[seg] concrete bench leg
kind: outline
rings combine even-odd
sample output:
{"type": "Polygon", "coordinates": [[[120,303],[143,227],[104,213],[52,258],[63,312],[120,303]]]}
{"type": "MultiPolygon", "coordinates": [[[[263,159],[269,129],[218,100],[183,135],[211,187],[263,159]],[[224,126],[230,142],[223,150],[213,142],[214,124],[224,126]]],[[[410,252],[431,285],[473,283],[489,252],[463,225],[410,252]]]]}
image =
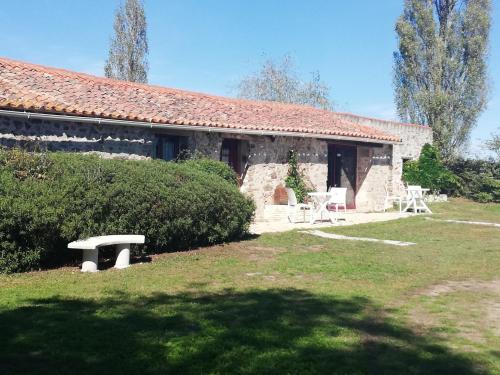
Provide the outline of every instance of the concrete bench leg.
{"type": "Polygon", "coordinates": [[[91,250],[84,249],[83,252],[83,259],[81,271],[84,272],[97,272],[98,258],[98,250],[96,249],[89,249],[91,250]]]}
{"type": "Polygon", "coordinates": [[[114,268],[121,269],[129,267],[130,263],[130,244],[118,244],[120,245],[116,245],[116,260],[114,268]]]}

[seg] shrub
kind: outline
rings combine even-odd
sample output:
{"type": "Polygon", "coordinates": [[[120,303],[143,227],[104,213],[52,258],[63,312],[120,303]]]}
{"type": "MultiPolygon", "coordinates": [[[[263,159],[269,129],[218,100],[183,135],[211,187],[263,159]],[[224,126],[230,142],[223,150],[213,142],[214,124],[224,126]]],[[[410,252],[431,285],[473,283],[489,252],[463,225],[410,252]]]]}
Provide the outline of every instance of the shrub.
{"type": "Polygon", "coordinates": [[[78,154],[49,153],[44,155],[27,153],[17,150],[0,152],[0,272],[14,272],[35,269],[65,262],[75,253],[66,249],[67,242],[91,236],[121,233],[146,235],[147,244],[140,250],[146,253],[160,252],[186,249],[238,239],[246,234],[254,210],[254,203],[240,193],[234,183],[230,183],[213,173],[204,172],[196,163],[176,163],[160,161],[141,161],[105,160],[98,157],[78,154]],[[43,163],[38,169],[31,166],[43,163]]]}
{"type": "Polygon", "coordinates": [[[222,178],[232,184],[238,185],[237,176],[233,169],[226,164],[215,160],[202,157],[194,157],[189,159],[183,160],[182,163],[192,168],[205,172],[216,175],[222,178]]]}
{"type": "Polygon", "coordinates": [[[429,144],[423,146],[419,159],[415,161],[409,161],[404,164],[403,169],[403,179],[410,185],[419,185],[430,189],[434,192],[448,192],[456,190],[459,186],[459,179],[445,167],[440,158],[439,153],[436,148],[429,144]]]}
{"type": "Polygon", "coordinates": [[[305,182],[303,177],[298,168],[298,164],[297,153],[291,149],[288,154],[288,162],[289,166],[288,170],[288,174],[285,180],[286,187],[293,189],[296,196],[298,202],[303,202],[309,190],[305,182]]]}
{"type": "Polygon", "coordinates": [[[455,195],[459,195],[480,202],[500,202],[500,163],[492,160],[468,159],[457,159],[448,163],[447,166],[451,171],[457,175],[461,182],[460,187],[454,191],[455,195]]]}

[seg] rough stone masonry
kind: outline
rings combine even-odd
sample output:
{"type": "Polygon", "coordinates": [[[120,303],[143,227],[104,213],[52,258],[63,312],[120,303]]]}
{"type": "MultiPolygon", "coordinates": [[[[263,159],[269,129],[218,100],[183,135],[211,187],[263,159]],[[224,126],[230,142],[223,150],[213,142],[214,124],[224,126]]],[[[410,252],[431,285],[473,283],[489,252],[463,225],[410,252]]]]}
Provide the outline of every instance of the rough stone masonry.
{"type": "MultiPolygon", "coordinates": [[[[312,138],[276,136],[240,135],[202,131],[170,131],[148,128],[70,121],[43,120],[25,117],[14,117],[0,116],[0,145],[8,147],[31,147],[38,145],[44,149],[58,151],[98,153],[104,157],[118,157],[132,159],[150,159],[154,157],[158,137],[167,134],[186,136],[189,149],[203,154],[219,161],[223,138],[236,138],[246,142],[248,148],[241,190],[255,199],[257,207],[256,218],[262,217],[265,205],[273,204],[274,191],[279,185],[283,185],[288,171],[287,157],[289,150],[294,150],[298,155],[299,167],[310,186],[317,191],[325,191],[327,186],[328,156],[328,144],[336,141],[312,138]]],[[[353,122],[377,128],[402,139],[400,144],[385,144],[380,147],[375,147],[357,142],[357,179],[356,206],[359,211],[370,211],[381,209],[385,196],[384,181],[389,181],[393,190],[397,190],[401,179],[403,160],[417,158],[423,145],[432,142],[432,133],[429,127],[371,119],[347,114],[338,114],[353,122]]]]}

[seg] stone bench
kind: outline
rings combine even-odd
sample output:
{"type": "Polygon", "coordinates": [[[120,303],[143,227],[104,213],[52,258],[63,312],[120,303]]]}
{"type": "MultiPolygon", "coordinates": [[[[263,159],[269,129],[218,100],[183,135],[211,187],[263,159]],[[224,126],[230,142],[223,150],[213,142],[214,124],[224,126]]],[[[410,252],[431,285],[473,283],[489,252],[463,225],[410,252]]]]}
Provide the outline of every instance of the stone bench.
{"type": "Polygon", "coordinates": [[[144,244],[145,240],[145,235],[109,235],[105,236],[91,237],[84,240],[75,241],[68,244],[68,249],[82,249],[83,253],[82,272],[97,272],[98,256],[98,247],[116,245],[116,261],[114,267],[120,269],[127,268],[130,263],[130,250],[131,244],[144,244]]]}

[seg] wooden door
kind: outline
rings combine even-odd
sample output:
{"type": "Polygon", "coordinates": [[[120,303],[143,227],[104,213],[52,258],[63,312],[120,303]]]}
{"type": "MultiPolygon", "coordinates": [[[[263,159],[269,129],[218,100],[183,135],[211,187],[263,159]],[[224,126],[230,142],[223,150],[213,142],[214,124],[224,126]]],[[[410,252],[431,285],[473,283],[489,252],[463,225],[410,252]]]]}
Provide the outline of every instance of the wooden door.
{"type": "Polygon", "coordinates": [[[347,204],[347,208],[355,208],[357,161],[357,148],[353,146],[330,144],[328,148],[328,177],[327,184],[328,188],[333,187],[347,187],[347,195],[346,200],[347,204]]]}
{"type": "Polygon", "coordinates": [[[235,139],[223,139],[222,143],[221,152],[221,158],[220,160],[228,164],[235,172],[239,177],[241,173],[241,165],[239,155],[239,140],[235,139]]]}

